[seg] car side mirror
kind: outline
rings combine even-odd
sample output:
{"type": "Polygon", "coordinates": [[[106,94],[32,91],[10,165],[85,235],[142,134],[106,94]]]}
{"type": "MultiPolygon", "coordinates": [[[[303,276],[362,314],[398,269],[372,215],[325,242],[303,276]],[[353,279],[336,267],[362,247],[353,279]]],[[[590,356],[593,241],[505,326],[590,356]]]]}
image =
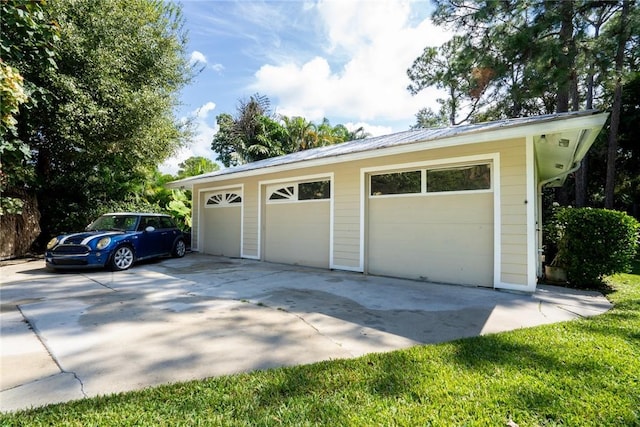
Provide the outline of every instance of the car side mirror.
{"type": "Polygon", "coordinates": [[[152,226],[147,226],[145,229],[146,232],[151,232],[155,231],[155,228],[152,226]]]}

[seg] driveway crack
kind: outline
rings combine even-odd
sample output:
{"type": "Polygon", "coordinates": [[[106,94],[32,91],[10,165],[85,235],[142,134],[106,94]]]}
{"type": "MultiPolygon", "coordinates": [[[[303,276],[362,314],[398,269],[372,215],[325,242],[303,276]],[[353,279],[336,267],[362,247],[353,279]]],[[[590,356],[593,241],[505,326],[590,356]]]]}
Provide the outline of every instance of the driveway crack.
{"type": "MultiPolygon", "coordinates": [[[[302,315],[292,312],[280,307],[274,309],[291,315],[297,318],[306,325],[312,329],[320,336],[326,339],[338,347],[346,350],[341,343],[335,340],[330,336],[323,333],[316,327],[311,323],[305,319],[302,315]]],[[[267,305],[261,302],[256,303],[252,302],[254,304],[258,306],[263,307],[269,308],[273,310],[274,308],[267,305]]],[[[349,355],[350,354],[355,357],[356,356],[349,351],[349,355]]]]}
{"type": "Polygon", "coordinates": [[[36,327],[28,318],[24,313],[19,305],[16,305],[17,310],[19,311],[24,320],[27,324],[43,347],[46,351],[49,356],[57,366],[61,373],[70,374],[77,380],[80,386],[80,391],[84,397],[88,397],[85,391],[84,384],[76,372],[72,371],[65,370],[60,363],[51,350],[39,334],[36,327]]]}
{"type": "Polygon", "coordinates": [[[99,285],[111,290],[115,292],[118,292],[118,290],[107,285],[91,277],[85,275],[83,276],[90,280],[99,285]]]}

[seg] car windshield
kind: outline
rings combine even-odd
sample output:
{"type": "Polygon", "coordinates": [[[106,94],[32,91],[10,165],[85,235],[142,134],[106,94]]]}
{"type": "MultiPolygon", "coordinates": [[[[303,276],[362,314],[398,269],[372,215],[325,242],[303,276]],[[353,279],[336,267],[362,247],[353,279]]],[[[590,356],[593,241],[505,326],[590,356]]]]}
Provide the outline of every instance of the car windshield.
{"type": "Polygon", "coordinates": [[[103,215],[90,224],[87,230],[92,231],[108,230],[125,231],[134,231],[139,217],[135,215],[103,215]]]}

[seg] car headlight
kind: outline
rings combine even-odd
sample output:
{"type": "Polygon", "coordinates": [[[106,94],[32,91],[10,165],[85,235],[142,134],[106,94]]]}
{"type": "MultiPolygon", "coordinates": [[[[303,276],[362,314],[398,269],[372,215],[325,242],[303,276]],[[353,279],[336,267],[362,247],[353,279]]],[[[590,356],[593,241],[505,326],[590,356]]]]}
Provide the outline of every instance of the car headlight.
{"type": "Polygon", "coordinates": [[[57,237],[53,237],[47,244],[47,249],[49,250],[56,246],[58,242],[58,238],[57,237]]]}
{"type": "Polygon", "coordinates": [[[102,237],[98,242],[96,246],[96,249],[101,250],[108,246],[111,242],[111,238],[109,237],[102,237]]]}

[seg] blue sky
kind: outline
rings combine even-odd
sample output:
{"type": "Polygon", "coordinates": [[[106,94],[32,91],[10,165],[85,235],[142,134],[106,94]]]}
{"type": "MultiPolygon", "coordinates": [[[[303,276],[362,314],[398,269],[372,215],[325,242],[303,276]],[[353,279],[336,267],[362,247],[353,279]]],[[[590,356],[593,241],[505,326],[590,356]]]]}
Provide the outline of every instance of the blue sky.
{"type": "Polygon", "coordinates": [[[211,140],[217,130],[215,119],[221,113],[235,114],[239,99],[258,93],[270,98],[274,112],[290,116],[302,116],[317,123],[327,116],[333,126],[341,123],[350,128],[364,127],[371,135],[381,135],[408,129],[415,121],[415,113],[424,106],[436,107],[435,99],[440,95],[434,89],[412,96],[406,89],[409,82],[405,71],[426,46],[438,46],[451,37],[451,33],[432,25],[429,18],[431,5],[429,1],[384,0],[257,1],[251,0],[182,0],[182,6],[189,38],[188,53],[194,66],[202,70],[190,85],[181,92],[181,105],[176,112],[181,117],[190,117],[194,119],[196,133],[192,143],[160,167],[164,172],[177,173],[179,162],[191,156],[203,156],[215,160],[215,154],[210,148],[211,140]]]}

